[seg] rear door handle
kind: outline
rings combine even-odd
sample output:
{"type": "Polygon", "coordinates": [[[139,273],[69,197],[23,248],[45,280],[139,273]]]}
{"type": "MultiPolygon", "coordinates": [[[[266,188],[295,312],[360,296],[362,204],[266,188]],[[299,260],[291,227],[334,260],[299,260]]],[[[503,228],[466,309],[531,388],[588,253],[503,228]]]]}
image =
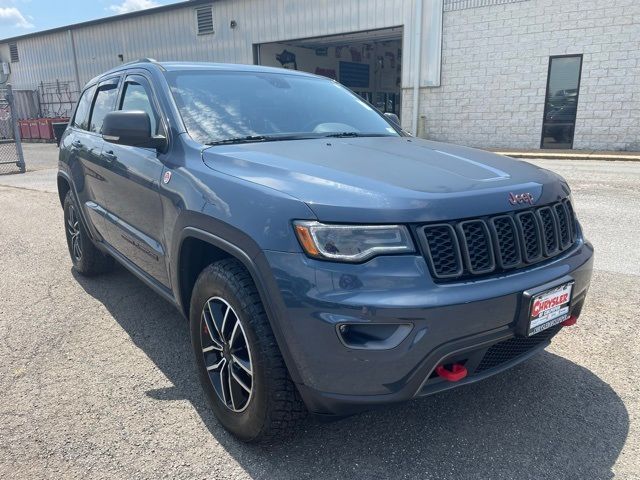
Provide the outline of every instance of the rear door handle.
{"type": "Polygon", "coordinates": [[[72,146],[78,148],[80,148],[84,145],[79,141],[77,140],[72,142],[72,146]]]}
{"type": "Polygon", "coordinates": [[[102,156],[104,157],[106,161],[111,162],[117,159],[117,157],[112,150],[108,150],[110,151],[103,152],[102,156]]]}

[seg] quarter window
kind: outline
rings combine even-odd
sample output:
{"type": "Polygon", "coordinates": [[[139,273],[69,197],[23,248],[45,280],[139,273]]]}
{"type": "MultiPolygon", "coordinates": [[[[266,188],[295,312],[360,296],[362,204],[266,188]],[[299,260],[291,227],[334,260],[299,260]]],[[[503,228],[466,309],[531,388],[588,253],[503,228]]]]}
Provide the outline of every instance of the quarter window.
{"type": "Polygon", "coordinates": [[[117,83],[111,83],[99,87],[93,107],[91,115],[90,126],[90,132],[101,133],[103,121],[106,114],[113,110],[115,106],[117,95],[117,83]]]}
{"type": "Polygon", "coordinates": [[[78,128],[86,130],[88,129],[88,120],[91,104],[94,94],[95,90],[95,86],[92,86],[84,91],[79,101],[73,120],[72,125],[78,128]]]}

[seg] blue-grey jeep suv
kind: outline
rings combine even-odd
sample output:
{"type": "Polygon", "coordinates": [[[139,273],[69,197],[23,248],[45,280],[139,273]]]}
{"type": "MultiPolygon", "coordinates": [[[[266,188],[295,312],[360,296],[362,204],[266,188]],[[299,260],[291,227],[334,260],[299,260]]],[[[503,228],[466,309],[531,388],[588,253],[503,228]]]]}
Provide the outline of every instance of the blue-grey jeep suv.
{"type": "Polygon", "coordinates": [[[84,89],[72,119],[61,140],[58,186],[70,256],[76,271],[87,276],[105,271],[118,261],[188,317],[197,369],[213,410],[223,426],[245,441],[267,440],[288,430],[307,413],[341,417],[377,405],[415,398],[473,382],[513,366],[544,348],[560,329],[577,321],[591,279],[593,251],[575,217],[568,185],[559,175],[533,165],[482,151],[415,138],[335,81],[301,72],[252,66],[156,62],[147,59],[118,67],[91,80],[84,89]]]}

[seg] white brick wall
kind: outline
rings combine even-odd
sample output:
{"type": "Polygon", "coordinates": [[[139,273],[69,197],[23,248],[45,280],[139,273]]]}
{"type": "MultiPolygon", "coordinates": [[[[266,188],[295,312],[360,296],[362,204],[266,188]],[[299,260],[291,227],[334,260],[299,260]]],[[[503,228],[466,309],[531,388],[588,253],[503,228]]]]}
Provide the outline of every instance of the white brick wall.
{"type": "MultiPolygon", "coordinates": [[[[443,26],[442,87],[421,89],[421,135],[431,139],[480,147],[539,148],[543,116],[549,56],[567,54],[584,54],[574,141],[574,149],[640,150],[640,2],[636,0],[531,0],[525,2],[445,12],[443,26]]],[[[404,89],[403,118],[405,125],[411,125],[412,92],[404,89]]]]}

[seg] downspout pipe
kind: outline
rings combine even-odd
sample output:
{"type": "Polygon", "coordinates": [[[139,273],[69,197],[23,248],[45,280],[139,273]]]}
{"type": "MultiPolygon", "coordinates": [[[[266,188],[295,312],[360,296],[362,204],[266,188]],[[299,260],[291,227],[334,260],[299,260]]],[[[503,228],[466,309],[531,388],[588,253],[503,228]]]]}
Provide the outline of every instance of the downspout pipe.
{"type": "Polygon", "coordinates": [[[414,83],[413,88],[413,107],[412,111],[413,115],[413,133],[417,138],[419,131],[419,105],[420,83],[422,48],[423,0],[415,0],[415,6],[414,17],[415,21],[414,32],[414,61],[413,68],[414,74],[413,79],[414,83]]]}

